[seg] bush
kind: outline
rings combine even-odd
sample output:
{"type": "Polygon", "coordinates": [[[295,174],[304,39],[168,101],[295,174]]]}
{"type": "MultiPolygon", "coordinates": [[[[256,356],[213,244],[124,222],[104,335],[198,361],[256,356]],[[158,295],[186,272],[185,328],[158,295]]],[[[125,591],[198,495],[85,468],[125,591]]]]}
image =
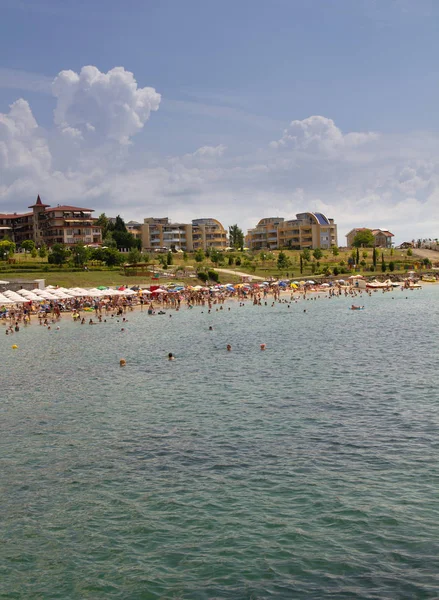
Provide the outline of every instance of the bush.
{"type": "Polygon", "coordinates": [[[389,264],[389,269],[392,273],[395,269],[395,263],[392,261],[390,261],[389,264]]]}
{"type": "Polygon", "coordinates": [[[197,276],[202,282],[206,283],[208,279],[208,277],[207,273],[200,271],[201,272],[197,272],[197,276]]]}
{"type": "Polygon", "coordinates": [[[236,266],[241,266],[241,258],[239,257],[237,257],[235,261],[236,266]]]}
{"type": "Polygon", "coordinates": [[[336,265],[333,269],[333,274],[334,276],[338,276],[339,274],[339,270],[337,266],[336,265]]]}
{"type": "Polygon", "coordinates": [[[212,270],[209,270],[207,275],[210,280],[217,282],[219,282],[219,275],[216,271],[212,270]]]}

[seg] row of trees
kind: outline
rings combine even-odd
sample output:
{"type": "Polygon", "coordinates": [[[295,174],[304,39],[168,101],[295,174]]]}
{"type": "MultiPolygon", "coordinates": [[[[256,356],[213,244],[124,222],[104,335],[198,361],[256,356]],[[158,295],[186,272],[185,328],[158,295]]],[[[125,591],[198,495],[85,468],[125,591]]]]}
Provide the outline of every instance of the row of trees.
{"type": "Polygon", "coordinates": [[[103,247],[114,248],[119,250],[124,249],[141,249],[141,240],[136,238],[132,233],[127,230],[124,220],[118,215],[113,221],[108,218],[104,212],[98,218],[96,224],[102,228],[103,247]]]}

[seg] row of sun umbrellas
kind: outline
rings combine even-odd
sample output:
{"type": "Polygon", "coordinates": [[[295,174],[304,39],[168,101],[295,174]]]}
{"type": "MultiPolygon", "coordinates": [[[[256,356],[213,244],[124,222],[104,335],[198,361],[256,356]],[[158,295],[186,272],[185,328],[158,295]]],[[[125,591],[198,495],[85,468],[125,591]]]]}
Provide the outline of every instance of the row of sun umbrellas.
{"type": "Polygon", "coordinates": [[[120,289],[95,288],[87,290],[82,288],[56,288],[51,285],[44,289],[37,288],[32,290],[22,289],[17,291],[9,290],[0,293],[0,306],[28,302],[56,301],[71,299],[77,297],[92,297],[94,298],[106,296],[131,296],[137,293],[129,289],[118,290],[120,289]]]}

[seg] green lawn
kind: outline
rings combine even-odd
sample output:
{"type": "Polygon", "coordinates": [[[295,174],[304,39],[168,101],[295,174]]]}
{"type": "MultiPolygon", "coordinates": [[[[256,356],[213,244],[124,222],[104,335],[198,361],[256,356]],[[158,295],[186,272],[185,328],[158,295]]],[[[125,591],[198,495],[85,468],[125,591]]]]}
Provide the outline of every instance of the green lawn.
{"type": "MultiPolygon", "coordinates": [[[[271,277],[320,278],[320,274],[327,266],[332,272],[335,266],[339,271],[338,277],[346,277],[352,273],[348,267],[348,260],[352,254],[352,250],[340,250],[338,255],[334,256],[332,251],[325,251],[323,257],[318,260],[314,259],[311,251],[311,260],[303,264],[303,272],[300,274],[300,251],[284,250],[290,265],[281,271],[276,267],[279,251],[267,252],[265,258],[261,253],[237,252],[222,254],[224,261],[216,266],[220,267],[259,276],[267,279],[271,277]],[[232,256],[234,264],[228,265],[230,256],[232,256]],[[236,265],[236,258],[241,259],[241,265],[236,265]]],[[[57,285],[65,287],[91,287],[101,285],[109,286],[159,283],[174,279],[170,277],[156,279],[145,276],[126,276],[120,268],[70,272],[67,267],[61,271],[45,271],[47,263],[39,259],[32,259],[31,255],[15,254],[16,264],[0,263],[6,270],[0,270],[0,278],[9,281],[16,279],[45,279],[47,285],[57,285]],[[30,265],[41,264],[41,269],[35,270],[23,268],[26,264],[30,265]]],[[[393,274],[404,274],[408,269],[423,270],[422,260],[414,256],[408,256],[407,251],[395,250],[383,250],[385,261],[388,267],[390,260],[396,264],[393,274]]],[[[215,265],[207,258],[201,263],[196,263],[192,254],[184,262],[182,254],[173,254],[173,264],[169,268],[169,273],[175,272],[178,268],[191,270],[195,273],[199,268],[214,269],[215,265]]],[[[375,272],[370,271],[372,260],[372,249],[360,250],[360,261],[364,260],[367,264],[365,268],[361,267],[356,271],[369,277],[382,276],[381,265],[381,250],[379,250],[379,258],[375,272]],[[363,258],[363,252],[367,252],[367,257],[363,258]]],[[[220,274],[220,282],[238,282],[241,277],[237,275],[220,274]]],[[[188,284],[200,283],[195,277],[182,279],[179,275],[178,280],[188,284]]],[[[154,258],[155,269],[161,269],[156,256],[154,258]]],[[[387,269],[386,274],[392,273],[387,269]]]]}

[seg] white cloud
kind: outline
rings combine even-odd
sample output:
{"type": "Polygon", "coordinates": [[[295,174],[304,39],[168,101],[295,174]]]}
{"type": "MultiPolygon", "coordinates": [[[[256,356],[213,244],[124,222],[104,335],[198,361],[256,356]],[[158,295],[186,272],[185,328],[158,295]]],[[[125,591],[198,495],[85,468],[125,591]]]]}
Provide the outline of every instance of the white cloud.
{"type": "Polygon", "coordinates": [[[49,171],[51,164],[51,157],[47,142],[39,128],[28,103],[24,99],[20,99],[11,104],[9,113],[5,114],[0,113],[0,163],[1,181],[3,185],[21,177],[38,177],[41,173],[49,171]]]}
{"type": "Polygon", "coordinates": [[[84,66],[79,73],[69,70],[61,71],[52,84],[52,90],[57,99],[57,103],[54,113],[54,122],[63,130],[74,127],[84,135],[96,134],[100,138],[115,140],[121,143],[127,143],[131,137],[140,131],[150,116],[151,111],[157,111],[160,105],[161,97],[154,88],[149,87],[139,88],[133,74],[122,67],[116,67],[104,74],[93,66],[84,66]]]}
{"type": "Polygon", "coordinates": [[[333,120],[322,116],[312,116],[302,120],[293,120],[284,131],[282,136],[279,140],[271,142],[270,146],[277,149],[290,148],[310,153],[319,153],[332,154],[338,149],[355,147],[378,138],[378,134],[370,132],[368,133],[361,133],[355,132],[344,134],[335,124],[333,120]]]}
{"type": "Polygon", "coordinates": [[[197,157],[206,158],[221,157],[224,153],[227,147],[222,144],[216,146],[205,146],[201,147],[194,152],[192,156],[197,157]]]}
{"type": "Polygon", "coordinates": [[[137,147],[125,144],[146,124],[152,110],[158,110],[161,97],[151,88],[139,89],[133,75],[121,68],[102,73],[94,67],[84,67],[80,72],[62,71],[54,81],[53,88],[57,100],[53,127],[44,132],[38,125],[27,102],[23,99],[17,100],[6,114],[0,114],[0,211],[22,210],[40,193],[49,204],[66,202],[91,205],[97,210],[141,220],[146,216],[167,215],[174,219],[187,220],[202,216],[212,216],[220,219],[226,226],[236,222],[245,229],[254,225],[262,217],[276,215],[293,218],[296,213],[306,210],[319,210],[334,218],[339,227],[339,244],[344,243],[344,234],[354,226],[373,226],[390,228],[399,240],[416,237],[436,237],[439,226],[439,135],[426,132],[409,132],[397,136],[372,133],[344,132],[329,118],[318,116],[292,121],[281,137],[269,147],[258,148],[240,156],[234,146],[215,143],[204,145],[192,152],[165,159],[151,153],[143,162],[134,153],[137,147]],[[138,159],[133,168],[133,157],[138,159]]]}

